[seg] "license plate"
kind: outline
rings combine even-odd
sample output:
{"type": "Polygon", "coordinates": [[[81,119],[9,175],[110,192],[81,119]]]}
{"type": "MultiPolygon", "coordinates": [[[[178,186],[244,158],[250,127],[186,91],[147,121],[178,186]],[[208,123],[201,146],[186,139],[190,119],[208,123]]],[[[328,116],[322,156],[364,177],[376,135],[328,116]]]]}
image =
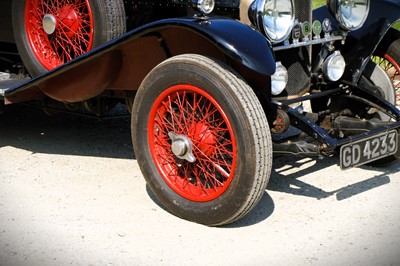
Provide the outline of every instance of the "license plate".
{"type": "Polygon", "coordinates": [[[383,158],[396,153],[398,148],[398,142],[397,133],[396,129],[391,131],[385,132],[360,140],[347,144],[343,145],[340,150],[340,166],[342,170],[344,170],[383,158]]]}

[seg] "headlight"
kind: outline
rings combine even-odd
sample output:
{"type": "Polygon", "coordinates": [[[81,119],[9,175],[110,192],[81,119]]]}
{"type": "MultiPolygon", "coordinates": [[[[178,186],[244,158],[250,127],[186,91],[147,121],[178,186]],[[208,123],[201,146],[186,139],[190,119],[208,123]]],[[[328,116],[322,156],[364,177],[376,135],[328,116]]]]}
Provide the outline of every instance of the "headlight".
{"type": "Polygon", "coordinates": [[[250,19],[255,26],[274,43],[278,43],[283,41],[287,38],[291,31],[293,27],[294,21],[294,8],[292,0],[256,0],[250,7],[249,11],[249,15],[250,19]]]}
{"type": "Polygon", "coordinates": [[[341,54],[340,51],[335,51],[334,53],[329,56],[328,56],[323,65],[323,72],[328,79],[332,81],[337,81],[341,78],[344,73],[346,65],[344,58],[341,54]]]}
{"type": "Polygon", "coordinates": [[[215,6],[215,0],[192,0],[192,5],[195,9],[197,11],[201,13],[206,15],[211,13],[213,10],[215,6]]]}
{"type": "Polygon", "coordinates": [[[287,69],[283,66],[281,62],[280,61],[276,63],[276,69],[275,73],[271,76],[271,93],[274,95],[279,95],[285,88],[287,84],[288,80],[288,73],[287,69]]]}
{"type": "Polygon", "coordinates": [[[345,29],[350,30],[356,30],[360,28],[364,23],[367,17],[369,12],[370,2],[369,0],[327,0],[328,9],[329,9],[333,16],[337,17],[336,18],[345,29]]]}

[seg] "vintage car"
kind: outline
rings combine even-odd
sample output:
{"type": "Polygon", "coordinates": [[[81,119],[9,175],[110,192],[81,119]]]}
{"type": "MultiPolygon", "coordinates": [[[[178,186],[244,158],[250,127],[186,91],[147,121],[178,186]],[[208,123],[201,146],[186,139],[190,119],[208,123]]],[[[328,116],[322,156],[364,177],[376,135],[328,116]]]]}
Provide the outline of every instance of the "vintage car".
{"type": "Polygon", "coordinates": [[[270,177],[274,155],[319,156],[337,155],[342,170],[361,165],[383,166],[397,161],[400,157],[399,141],[400,111],[396,106],[400,64],[400,33],[392,27],[400,18],[400,0],[328,0],[325,6],[312,11],[312,2],[305,0],[263,0],[247,1],[177,0],[140,1],[132,0],[13,0],[4,2],[1,37],[0,80],[0,96],[3,111],[12,103],[39,101],[44,106],[58,103],[57,107],[75,110],[77,106],[97,116],[107,115],[107,111],[118,102],[126,103],[131,112],[132,140],[137,161],[150,188],[167,210],[184,219],[212,226],[232,223],[247,214],[263,196],[270,177]]]}

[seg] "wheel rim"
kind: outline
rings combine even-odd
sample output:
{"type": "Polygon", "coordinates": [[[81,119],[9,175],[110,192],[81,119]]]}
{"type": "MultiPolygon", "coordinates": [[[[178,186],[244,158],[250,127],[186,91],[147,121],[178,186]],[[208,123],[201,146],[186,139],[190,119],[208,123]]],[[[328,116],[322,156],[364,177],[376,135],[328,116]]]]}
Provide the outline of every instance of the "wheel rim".
{"type": "Polygon", "coordinates": [[[56,0],[27,0],[25,10],[25,26],[28,41],[32,49],[34,55],[45,69],[50,70],[87,52],[92,48],[93,42],[93,15],[89,4],[89,0],[70,0],[66,1],[56,0]]]}
{"type": "Polygon", "coordinates": [[[221,107],[213,97],[198,87],[183,84],[170,87],[157,98],[151,110],[148,125],[148,140],[153,160],[161,176],[171,189],[181,196],[189,200],[200,202],[210,201],[219,197],[227,190],[233,178],[237,159],[236,143],[231,124],[221,107]],[[189,153],[193,156],[192,160],[187,158],[189,153]]]}
{"type": "Polygon", "coordinates": [[[389,54],[385,53],[378,52],[373,58],[373,61],[378,65],[383,68],[388,75],[389,77],[392,81],[395,89],[396,99],[396,106],[400,108],[400,67],[399,63],[394,60],[389,54]]]}

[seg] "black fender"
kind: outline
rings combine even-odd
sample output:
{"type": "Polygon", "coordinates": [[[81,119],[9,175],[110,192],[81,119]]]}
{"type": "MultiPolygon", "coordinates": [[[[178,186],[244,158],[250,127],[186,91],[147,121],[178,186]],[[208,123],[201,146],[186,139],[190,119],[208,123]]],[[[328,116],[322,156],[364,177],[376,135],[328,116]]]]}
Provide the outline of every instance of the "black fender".
{"type": "MultiPolygon", "coordinates": [[[[369,14],[363,26],[359,29],[348,33],[345,44],[338,47],[341,51],[346,61],[347,67],[343,78],[357,84],[372,55],[384,37],[387,32],[393,24],[400,20],[400,1],[396,0],[370,0],[370,9],[369,14]]],[[[326,18],[329,18],[332,22],[334,29],[338,29],[339,26],[337,20],[333,17],[325,6],[316,9],[313,13],[313,18],[321,21],[326,18]]]]}
{"type": "Polygon", "coordinates": [[[24,95],[23,91],[30,90],[40,90],[50,97],[59,101],[68,102],[80,102],[99,95],[106,90],[136,90],[147,73],[159,63],[171,56],[187,53],[195,53],[214,58],[228,64],[254,88],[269,92],[269,78],[275,71],[275,62],[270,42],[262,35],[248,26],[233,19],[213,18],[206,20],[191,18],[176,18],[158,21],[142,26],[79,57],[24,84],[6,92],[5,97],[9,102],[18,102],[18,94],[24,95]]]}

